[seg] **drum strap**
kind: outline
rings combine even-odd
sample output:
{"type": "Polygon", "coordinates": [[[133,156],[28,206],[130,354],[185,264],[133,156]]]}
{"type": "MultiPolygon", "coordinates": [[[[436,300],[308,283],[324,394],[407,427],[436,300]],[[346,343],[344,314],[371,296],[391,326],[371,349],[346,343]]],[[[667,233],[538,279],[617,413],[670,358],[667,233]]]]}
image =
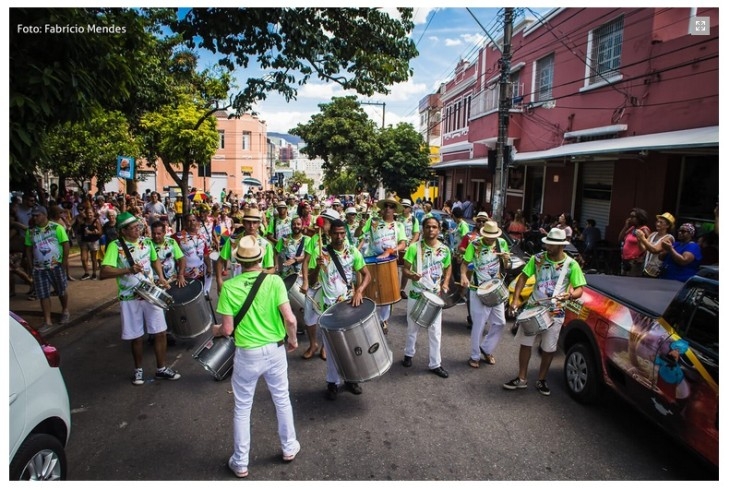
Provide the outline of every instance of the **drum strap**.
{"type": "Polygon", "coordinates": [[[330,243],[326,248],[332,259],[339,273],[348,287],[348,291],[350,289],[350,285],[348,281],[342,265],[341,264],[338,256],[330,243]]]}
{"type": "Polygon", "coordinates": [[[262,272],[258,275],[241,308],[235,317],[234,322],[234,330],[241,321],[254,300],[255,296],[259,289],[267,274],[262,272]]]}
{"type": "Polygon", "coordinates": [[[126,243],[122,237],[119,237],[118,240],[124,252],[129,264],[129,267],[133,267],[135,263],[135,262],[128,247],[126,243]]]}

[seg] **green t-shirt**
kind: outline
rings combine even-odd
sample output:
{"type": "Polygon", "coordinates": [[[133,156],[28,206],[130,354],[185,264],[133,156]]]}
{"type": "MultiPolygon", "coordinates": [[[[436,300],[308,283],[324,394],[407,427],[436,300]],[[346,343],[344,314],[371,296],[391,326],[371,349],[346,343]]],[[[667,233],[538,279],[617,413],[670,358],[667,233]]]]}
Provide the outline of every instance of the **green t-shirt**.
{"type": "Polygon", "coordinates": [[[370,233],[369,242],[369,248],[367,256],[377,256],[383,253],[388,249],[393,249],[397,248],[399,242],[407,240],[403,224],[397,221],[387,222],[381,219],[377,220],[374,226],[372,216],[366,223],[363,228],[363,234],[370,233]]]}
{"type": "MultiPolygon", "coordinates": [[[[159,259],[161,262],[161,266],[165,279],[169,279],[176,274],[176,261],[182,258],[184,255],[177,242],[171,237],[165,236],[162,244],[153,243],[159,259]]],[[[153,271],[154,276],[157,280],[157,274],[153,271]]]]}
{"type": "Polygon", "coordinates": [[[404,257],[404,261],[411,264],[410,270],[415,271],[421,275],[422,279],[417,282],[411,281],[411,287],[409,296],[413,299],[419,299],[422,291],[434,293],[438,293],[444,272],[451,264],[451,252],[445,244],[439,242],[437,246],[432,248],[427,245],[422,241],[419,241],[410,245],[406,250],[404,257]],[[421,250],[420,270],[418,270],[418,253],[419,243],[421,250]]]}
{"type": "Polygon", "coordinates": [[[281,264],[299,255],[304,255],[311,237],[301,234],[300,238],[296,239],[291,235],[284,237],[278,239],[275,250],[278,255],[281,268],[281,276],[284,277],[294,273],[298,274],[301,270],[301,264],[296,262],[288,267],[281,264]],[[302,246],[302,250],[300,254],[297,253],[300,246],[302,246]]]}
{"type": "MultiPolygon", "coordinates": [[[[347,286],[353,286],[356,278],[356,271],[360,271],[365,265],[364,259],[361,253],[353,246],[346,243],[344,249],[341,251],[334,250],[344,271],[347,281],[345,282],[328,252],[326,246],[322,252],[324,257],[328,259],[326,268],[320,268],[318,273],[319,281],[323,291],[321,295],[317,295],[320,311],[324,311],[328,307],[336,303],[349,299],[351,296],[352,288],[347,286]]],[[[311,258],[310,263],[314,261],[314,267],[317,267],[316,262],[320,254],[319,247],[310,247],[311,258]]]]}
{"type": "Polygon", "coordinates": [[[420,224],[413,214],[409,216],[402,216],[397,219],[403,224],[405,234],[408,241],[412,240],[413,236],[417,233],[420,233],[420,224]]]}
{"type": "MultiPolygon", "coordinates": [[[[272,244],[268,240],[261,236],[257,236],[259,246],[263,248],[264,252],[261,268],[265,269],[274,267],[274,252],[272,244]]],[[[232,247],[231,242],[235,241],[237,247],[238,240],[228,239],[225,243],[220,252],[220,259],[231,261],[232,253],[232,247]]]]}
{"type": "Polygon", "coordinates": [[[53,221],[49,221],[46,226],[42,227],[35,226],[26,230],[25,239],[25,246],[33,246],[33,268],[37,270],[48,270],[54,268],[62,263],[63,259],[63,243],[68,242],[68,237],[64,227],[53,221]]]}
{"type": "MultiPolygon", "coordinates": [[[[535,285],[529,301],[533,303],[536,301],[559,295],[568,291],[569,285],[575,288],[583,286],[587,284],[585,277],[577,261],[565,255],[564,259],[558,262],[553,262],[547,257],[547,253],[543,252],[531,257],[527,264],[523,268],[521,273],[528,277],[535,276],[535,285]],[[555,291],[562,267],[565,265],[567,260],[569,264],[569,269],[564,280],[559,290],[555,291]],[[536,267],[536,259],[542,261],[538,271],[536,267]]],[[[559,309],[554,312],[562,311],[559,309]]]]}
{"type": "MultiPolygon", "coordinates": [[[[144,272],[139,274],[149,278],[153,275],[152,263],[158,259],[154,244],[150,238],[141,238],[135,243],[125,241],[132,257],[135,263],[143,265],[144,272]]],[[[103,261],[101,265],[126,269],[132,266],[127,260],[125,252],[119,245],[119,240],[114,240],[107,245],[103,261]]],[[[134,291],[135,287],[139,284],[139,280],[136,275],[127,274],[117,277],[118,297],[120,301],[124,301],[136,299],[134,291]]]]}
{"type": "Polygon", "coordinates": [[[477,289],[477,286],[499,276],[501,261],[497,253],[510,251],[508,245],[503,238],[498,238],[491,246],[484,244],[481,238],[480,238],[469,243],[466,249],[462,260],[467,263],[473,263],[474,267],[474,271],[470,285],[470,289],[477,289]]]}
{"type": "MultiPolygon", "coordinates": [[[[239,324],[234,326],[234,341],[236,346],[247,349],[252,349],[283,340],[286,334],[286,330],[279,308],[282,304],[289,302],[286,288],[281,277],[273,274],[267,274],[260,287],[250,307],[239,324]]],[[[222,315],[227,315],[235,318],[260,272],[245,272],[224,282],[218,301],[217,312],[222,315]]]]}

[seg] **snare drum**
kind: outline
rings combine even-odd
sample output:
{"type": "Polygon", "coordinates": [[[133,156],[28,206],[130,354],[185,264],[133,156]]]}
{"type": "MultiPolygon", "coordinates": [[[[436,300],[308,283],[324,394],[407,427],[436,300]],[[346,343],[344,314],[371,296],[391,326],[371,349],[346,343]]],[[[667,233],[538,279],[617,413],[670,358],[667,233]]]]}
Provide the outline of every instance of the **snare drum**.
{"type": "Polygon", "coordinates": [[[232,337],[217,337],[209,336],[197,349],[193,356],[218,382],[227,377],[232,372],[235,350],[235,344],[232,337]]]}
{"type": "Polygon", "coordinates": [[[440,297],[433,293],[427,292],[422,292],[420,297],[415,304],[409,315],[410,319],[423,328],[429,328],[434,323],[444,307],[445,303],[440,297]]]}
{"type": "Polygon", "coordinates": [[[509,292],[503,281],[498,278],[494,278],[480,285],[477,291],[477,295],[480,301],[485,305],[489,307],[494,307],[507,301],[509,297],[509,292]]]}
{"type": "Polygon", "coordinates": [[[400,289],[396,257],[391,257],[384,259],[379,259],[376,257],[369,257],[364,259],[366,266],[371,275],[371,281],[364,292],[364,296],[371,299],[379,306],[383,306],[396,303],[401,300],[400,289]]]}
{"type": "Polygon", "coordinates": [[[551,326],[554,321],[547,307],[542,306],[534,308],[526,309],[519,313],[514,323],[521,328],[525,336],[533,336],[546,330],[551,326]]]}
{"type": "Polygon", "coordinates": [[[164,289],[157,286],[149,280],[140,280],[136,287],[135,285],[134,291],[136,295],[154,305],[166,310],[174,303],[174,300],[164,289]]]}
{"type": "Polygon", "coordinates": [[[291,274],[284,278],[284,283],[286,288],[291,308],[297,320],[298,326],[305,326],[304,315],[304,310],[306,303],[305,295],[300,290],[303,282],[301,277],[297,274],[291,274]]]}

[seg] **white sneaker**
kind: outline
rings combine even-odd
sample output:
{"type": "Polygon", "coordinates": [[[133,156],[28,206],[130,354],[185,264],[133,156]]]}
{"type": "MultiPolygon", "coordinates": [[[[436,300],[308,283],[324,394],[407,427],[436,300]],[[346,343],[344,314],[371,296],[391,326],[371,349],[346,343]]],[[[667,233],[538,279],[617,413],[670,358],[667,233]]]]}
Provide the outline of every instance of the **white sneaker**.
{"type": "Polygon", "coordinates": [[[135,369],[133,374],[132,383],[132,384],[136,385],[140,385],[144,384],[144,378],[143,369],[135,369]]]}

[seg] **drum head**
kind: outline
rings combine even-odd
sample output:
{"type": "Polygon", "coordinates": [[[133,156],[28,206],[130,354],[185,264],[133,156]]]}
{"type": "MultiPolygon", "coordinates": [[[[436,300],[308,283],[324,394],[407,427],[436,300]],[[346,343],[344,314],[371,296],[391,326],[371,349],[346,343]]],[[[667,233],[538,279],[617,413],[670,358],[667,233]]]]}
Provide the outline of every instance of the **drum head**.
{"type": "Polygon", "coordinates": [[[397,260],[397,257],[393,256],[388,257],[384,259],[380,259],[376,256],[371,256],[373,257],[368,257],[364,258],[364,262],[369,265],[383,263],[391,262],[392,261],[397,260]]]}
{"type": "Polygon", "coordinates": [[[481,285],[479,289],[483,290],[484,291],[491,291],[498,288],[502,285],[502,280],[498,278],[493,278],[481,285]]]}
{"type": "Polygon", "coordinates": [[[548,309],[544,307],[538,307],[536,308],[526,309],[519,313],[516,319],[517,322],[524,321],[530,318],[544,314],[548,309]]]}
{"type": "Polygon", "coordinates": [[[445,303],[443,299],[437,295],[433,293],[429,292],[422,292],[421,294],[430,302],[436,305],[441,307],[445,306],[445,303]]]}
{"type": "Polygon", "coordinates": [[[197,280],[189,280],[186,286],[179,288],[175,282],[171,283],[171,287],[166,291],[173,299],[175,304],[182,304],[187,303],[195,299],[199,295],[203,288],[202,282],[197,280]]]}
{"type": "Polygon", "coordinates": [[[319,326],[327,330],[348,330],[357,326],[375,312],[376,306],[374,302],[368,298],[363,298],[362,304],[358,307],[353,307],[348,300],[336,304],[327,309],[320,317],[319,322],[319,326]]]}

